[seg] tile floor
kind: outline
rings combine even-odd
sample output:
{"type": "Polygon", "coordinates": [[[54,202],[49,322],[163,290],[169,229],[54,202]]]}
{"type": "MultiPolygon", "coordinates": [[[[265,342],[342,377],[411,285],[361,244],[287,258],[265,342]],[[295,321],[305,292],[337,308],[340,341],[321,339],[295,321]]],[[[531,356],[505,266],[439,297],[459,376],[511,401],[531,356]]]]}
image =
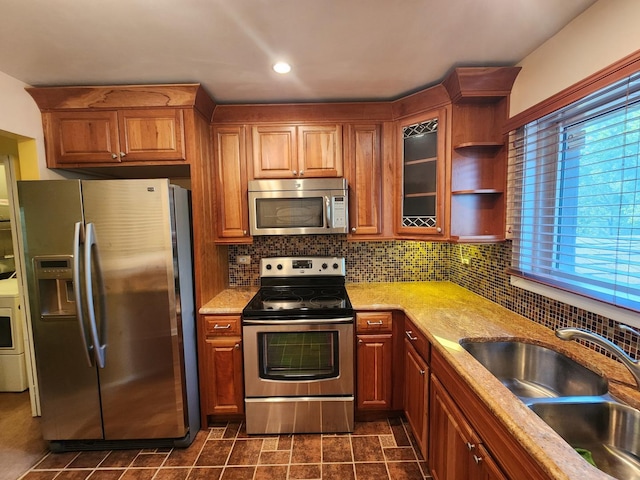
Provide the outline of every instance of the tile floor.
{"type": "Polygon", "coordinates": [[[375,480],[422,480],[428,477],[425,462],[414,448],[406,423],[400,419],[389,419],[372,422],[357,422],[353,434],[247,436],[241,424],[235,423],[221,424],[200,432],[191,446],[185,449],[149,450],[126,450],[49,454],[34,467],[22,476],[21,480],[162,480],[275,480],[298,479],[375,480]]]}

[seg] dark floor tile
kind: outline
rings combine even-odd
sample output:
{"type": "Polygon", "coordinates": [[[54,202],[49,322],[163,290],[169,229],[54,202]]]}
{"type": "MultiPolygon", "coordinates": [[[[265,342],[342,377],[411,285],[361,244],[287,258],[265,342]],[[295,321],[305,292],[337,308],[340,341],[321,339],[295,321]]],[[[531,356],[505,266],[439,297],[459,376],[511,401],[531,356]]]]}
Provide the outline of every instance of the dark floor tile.
{"type": "Polygon", "coordinates": [[[412,461],[416,460],[416,456],[413,448],[409,447],[401,447],[397,448],[384,448],[383,450],[387,461],[412,460],[412,461]]]}
{"type": "Polygon", "coordinates": [[[264,451],[260,453],[259,464],[264,465],[278,465],[289,464],[291,455],[290,451],[283,450],[281,451],[264,451]]]}
{"type": "Polygon", "coordinates": [[[105,451],[89,451],[87,452],[82,452],[76,456],[76,457],[66,468],[94,468],[98,466],[107,456],[111,452],[105,451]]]}
{"type": "Polygon", "coordinates": [[[131,465],[133,467],[160,467],[164,462],[167,459],[168,453],[141,453],[136,457],[131,465]]]}
{"type": "Polygon", "coordinates": [[[292,453],[291,462],[299,464],[312,463],[320,463],[322,454],[321,447],[321,435],[294,435],[293,440],[292,453]]]}
{"type": "Polygon", "coordinates": [[[234,442],[233,440],[210,440],[205,443],[199,456],[196,461],[196,465],[201,466],[221,466],[225,465],[234,442]]]}
{"type": "Polygon", "coordinates": [[[349,437],[325,437],[322,438],[322,462],[338,462],[336,463],[352,462],[353,460],[351,449],[351,445],[349,437]]]}
{"type": "Polygon", "coordinates": [[[227,427],[223,436],[226,439],[235,438],[237,435],[241,425],[241,423],[235,422],[228,422],[227,427]]]}
{"type": "Polygon", "coordinates": [[[94,471],[88,478],[88,480],[118,480],[122,475],[125,469],[100,469],[94,471]]]}
{"type": "Polygon", "coordinates": [[[185,448],[174,448],[170,453],[164,465],[165,466],[190,466],[194,465],[200,453],[209,433],[209,430],[200,430],[197,434],[192,444],[185,448]]]}
{"type": "Polygon", "coordinates": [[[309,464],[301,465],[297,464],[293,464],[289,466],[289,479],[293,480],[302,479],[321,479],[321,464],[309,464]]]}
{"type": "Polygon", "coordinates": [[[21,480],[52,480],[59,472],[58,470],[40,471],[35,471],[31,470],[25,475],[21,477],[21,480]]]}
{"type": "Polygon", "coordinates": [[[390,477],[394,480],[423,480],[423,476],[417,462],[388,462],[387,465],[390,477]]]}
{"type": "Polygon", "coordinates": [[[217,480],[220,478],[223,469],[220,467],[208,468],[204,468],[194,467],[188,475],[187,480],[217,480]]]}
{"type": "Polygon", "coordinates": [[[263,443],[263,439],[248,439],[244,440],[236,440],[226,465],[257,465],[262,447],[263,443]]]}
{"type": "Polygon", "coordinates": [[[254,480],[282,480],[287,479],[288,465],[268,465],[266,466],[258,466],[256,469],[254,480]]]}
{"type": "Polygon", "coordinates": [[[411,444],[404,427],[401,423],[396,425],[391,425],[392,432],[397,446],[410,446],[411,444]]]}
{"type": "Polygon", "coordinates": [[[369,462],[384,461],[384,456],[378,436],[365,436],[361,437],[352,437],[351,440],[353,449],[354,459],[357,462],[369,462]]]}
{"type": "Polygon", "coordinates": [[[256,468],[255,466],[245,467],[236,466],[230,467],[229,466],[224,469],[221,480],[253,480],[256,468]]]}
{"type": "Polygon", "coordinates": [[[190,470],[189,468],[160,468],[153,480],[185,480],[190,470]]]}
{"type": "Polygon", "coordinates": [[[354,469],[354,463],[330,463],[326,464],[322,463],[322,480],[355,480],[354,469]]]}
{"type": "Polygon", "coordinates": [[[93,471],[89,469],[75,469],[73,470],[65,470],[61,471],[59,475],[54,478],[61,480],[85,480],[93,471]]]}
{"type": "Polygon", "coordinates": [[[40,463],[36,465],[35,469],[49,469],[64,468],[73,461],[78,454],[77,452],[66,452],[64,453],[51,453],[46,456],[40,463]]]}
{"type": "Polygon", "coordinates": [[[151,480],[158,470],[154,468],[153,469],[145,468],[135,468],[133,469],[127,469],[124,474],[119,480],[151,480]]]}
{"type": "Polygon", "coordinates": [[[293,437],[292,435],[280,435],[278,441],[278,445],[277,450],[291,450],[292,445],[293,437]]]}
{"type": "Polygon", "coordinates": [[[140,450],[117,450],[109,453],[109,455],[101,462],[99,466],[100,468],[111,467],[128,467],[138,455],[140,452],[140,450]]]}
{"type": "Polygon", "coordinates": [[[355,463],[356,477],[357,480],[388,480],[389,477],[385,463],[355,463]]]}
{"type": "Polygon", "coordinates": [[[387,435],[392,433],[391,429],[387,420],[383,419],[384,420],[380,420],[365,422],[356,422],[355,425],[353,435],[387,435]]]}

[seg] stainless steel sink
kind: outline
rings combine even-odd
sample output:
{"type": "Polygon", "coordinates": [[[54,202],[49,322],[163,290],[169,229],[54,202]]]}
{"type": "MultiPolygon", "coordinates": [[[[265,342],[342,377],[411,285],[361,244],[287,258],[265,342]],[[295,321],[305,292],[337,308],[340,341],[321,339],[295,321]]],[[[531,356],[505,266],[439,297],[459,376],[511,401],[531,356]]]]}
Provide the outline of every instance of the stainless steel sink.
{"type": "Polygon", "coordinates": [[[535,399],[580,396],[600,396],[608,393],[608,384],[607,380],[564,355],[543,346],[515,341],[481,342],[462,341],[461,346],[465,349],[517,396],[527,403],[531,403],[526,399],[535,399]]]}
{"type": "Polygon", "coordinates": [[[590,451],[597,468],[614,477],[626,480],[640,480],[640,411],[626,405],[613,402],[603,401],[598,403],[582,402],[560,403],[540,403],[529,406],[537,414],[568,443],[575,448],[582,448],[590,451]]]}

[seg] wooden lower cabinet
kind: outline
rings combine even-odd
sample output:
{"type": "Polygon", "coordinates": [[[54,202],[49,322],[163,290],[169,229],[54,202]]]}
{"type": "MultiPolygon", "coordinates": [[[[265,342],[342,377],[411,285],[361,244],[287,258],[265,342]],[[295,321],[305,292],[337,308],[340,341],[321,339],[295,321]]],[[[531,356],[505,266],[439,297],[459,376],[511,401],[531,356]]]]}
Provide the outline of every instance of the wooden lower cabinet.
{"type": "Polygon", "coordinates": [[[357,312],[356,317],[356,408],[360,411],[368,411],[391,410],[393,406],[393,380],[392,376],[394,348],[393,321],[393,312],[357,312]]]}
{"type": "Polygon", "coordinates": [[[481,443],[478,436],[439,381],[435,376],[431,374],[430,421],[430,437],[429,464],[433,478],[437,480],[456,480],[460,479],[475,480],[506,480],[505,476],[481,443]]]}
{"type": "Polygon", "coordinates": [[[426,362],[414,347],[409,339],[405,339],[405,365],[404,412],[419,448],[424,458],[427,458],[429,418],[428,420],[429,368],[426,362]]]}
{"type": "Polygon", "coordinates": [[[240,336],[240,316],[205,316],[203,328],[205,337],[204,342],[204,376],[201,376],[201,395],[206,396],[203,403],[205,416],[212,415],[235,415],[244,413],[243,363],[242,340],[240,336]]]}
{"type": "Polygon", "coordinates": [[[430,360],[431,374],[429,464],[433,478],[437,480],[457,480],[462,479],[481,480],[547,480],[551,478],[530,455],[520,443],[514,440],[513,436],[441,354],[436,349],[432,349],[430,360]]]}

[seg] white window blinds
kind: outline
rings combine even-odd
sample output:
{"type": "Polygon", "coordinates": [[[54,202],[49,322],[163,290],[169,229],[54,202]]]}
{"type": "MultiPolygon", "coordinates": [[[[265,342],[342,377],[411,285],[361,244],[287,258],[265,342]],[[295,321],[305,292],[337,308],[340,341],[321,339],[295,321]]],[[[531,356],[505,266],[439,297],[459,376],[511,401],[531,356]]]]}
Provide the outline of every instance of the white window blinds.
{"type": "Polygon", "coordinates": [[[510,137],[508,222],[512,233],[512,274],[640,312],[640,73],[636,73],[561,109],[511,132],[510,137]]]}

